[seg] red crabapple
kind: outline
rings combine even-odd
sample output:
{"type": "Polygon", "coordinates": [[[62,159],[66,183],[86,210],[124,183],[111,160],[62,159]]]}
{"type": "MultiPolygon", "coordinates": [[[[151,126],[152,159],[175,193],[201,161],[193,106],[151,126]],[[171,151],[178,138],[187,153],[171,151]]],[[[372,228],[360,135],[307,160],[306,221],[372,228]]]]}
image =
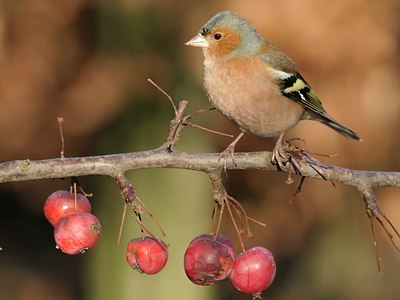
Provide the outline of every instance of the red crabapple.
{"type": "Polygon", "coordinates": [[[97,242],[101,234],[101,226],[99,220],[93,215],[89,213],[75,213],[66,216],[60,219],[55,226],[54,233],[54,237],[57,245],[64,253],[73,255],[83,253],[94,246],[97,242]]]}
{"type": "Polygon", "coordinates": [[[260,297],[262,292],[270,286],[275,277],[276,271],[276,266],[274,258],[272,254],[268,249],[261,247],[255,247],[237,255],[234,260],[232,270],[229,276],[229,278],[233,285],[240,291],[244,293],[253,295],[254,298],[260,297]]]}
{"type": "Polygon", "coordinates": [[[230,254],[231,254],[233,258],[236,254],[235,248],[233,242],[227,237],[221,234],[217,234],[215,238],[215,239],[214,238],[214,234],[203,234],[198,236],[189,243],[192,243],[199,239],[204,239],[204,238],[213,240],[217,240],[216,241],[223,244],[228,247],[230,254]]]}
{"type": "Polygon", "coordinates": [[[49,222],[54,226],[61,218],[74,213],[89,213],[91,210],[91,206],[89,201],[86,196],[78,193],[76,195],[76,208],[75,203],[74,194],[69,191],[64,190],[60,190],[51,194],[46,200],[44,206],[44,213],[49,222]]]}
{"type": "Polygon", "coordinates": [[[184,258],[184,267],[187,277],[194,283],[200,285],[211,285],[226,278],[232,269],[233,261],[232,249],[224,243],[212,239],[210,235],[203,235],[192,240],[185,253],[184,258]]]}
{"type": "Polygon", "coordinates": [[[128,264],[134,269],[141,273],[150,274],[155,274],[159,272],[163,269],[167,262],[168,258],[168,250],[167,246],[163,241],[149,237],[145,237],[143,238],[137,238],[133,239],[129,242],[127,246],[126,257],[128,264]]]}

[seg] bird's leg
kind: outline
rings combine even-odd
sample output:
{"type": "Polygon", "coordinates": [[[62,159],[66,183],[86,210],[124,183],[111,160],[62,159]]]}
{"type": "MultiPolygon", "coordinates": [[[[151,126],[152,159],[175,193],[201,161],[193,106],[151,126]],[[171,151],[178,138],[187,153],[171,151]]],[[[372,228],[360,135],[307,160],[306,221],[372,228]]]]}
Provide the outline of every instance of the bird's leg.
{"type": "Polygon", "coordinates": [[[271,162],[272,164],[277,166],[278,169],[282,169],[281,165],[282,166],[286,165],[286,164],[288,160],[287,156],[282,153],[285,152],[283,148],[284,148],[282,143],[284,132],[282,132],[279,137],[276,143],[272,152],[271,162]]]}
{"type": "Polygon", "coordinates": [[[224,168],[225,172],[226,170],[227,161],[228,157],[232,157],[231,158],[234,164],[235,163],[234,158],[235,147],[244,134],[245,132],[242,131],[228,146],[225,150],[223,150],[220,154],[219,160],[223,159],[224,161],[224,168]]]}

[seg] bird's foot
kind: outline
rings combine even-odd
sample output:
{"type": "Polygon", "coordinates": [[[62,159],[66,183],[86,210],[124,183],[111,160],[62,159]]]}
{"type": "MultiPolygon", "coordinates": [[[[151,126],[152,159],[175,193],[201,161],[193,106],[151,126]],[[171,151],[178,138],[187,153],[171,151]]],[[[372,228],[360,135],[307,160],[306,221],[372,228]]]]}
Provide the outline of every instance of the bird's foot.
{"type": "Polygon", "coordinates": [[[286,151],[287,146],[286,148],[285,146],[287,142],[283,143],[285,144],[279,143],[277,143],[274,147],[271,158],[271,163],[276,166],[278,170],[282,170],[290,160],[289,156],[291,155],[286,151]]]}
{"type": "Polygon", "coordinates": [[[293,174],[302,175],[300,170],[301,166],[298,160],[299,156],[298,155],[300,149],[295,146],[291,145],[289,141],[285,141],[284,143],[279,142],[275,146],[272,152],[271,163],[277,167],[277,170],[282,171],[288,164],[288,171],[287,169],[288,175],[287,180],[284,182],[289,185],[293,183],[294,181],[292,177],[293,174]]]}
{"type": "Polygon", "coordinates": [[[271,163],[276,166],[278,170],[282,170],[288,166],[288,177],[286,181],[287,185],[293,183],[292,174],[294,174],[302,176],[302,164],[306,163],[310,167],[323,179],[326,180],[323,169],[325,166],[304,149],[290,143],[294,140],[299,140],[305,142],[301,139],[292,139],[288,141],[282,142],[278,138],[278,141],[273,149],[271,159],[271,163]]]}
{"type": "Polygon", "coordinates": [[[225,172],[226,172],[228,159],[230,158],[235,166],[236,164],[235,165],[234,155],[235,149],[235,145],[230,144],[226,149],[221,152],[219,157],[219,161],[223,160],[223,167],[225,172]]]}
{"type": "Polygon", "coordinates": [[[235,147],[238,142],[242,137],[244,134],[244,132],[241,132],[228,146],[225,150],[220,153],[219,160],[220,162],[222,158],[224,163],[223,166],[225,172],[226,174],[227,166],[227,162],[229,157],[231,158],[234,165],[236,166],[236,164],[234,158],[235,147]]]}
{"type": "Polygon", "coordinates": [[[282,143],[283,136],[283,132],[279,137],[276,143],[272,152],[271,161],[272,165],[276,166],[278,170],[283,170],[283,169],[286,165],[290,159],[288,155],[287,148],[286,146],[288,142],[282,143]]]}

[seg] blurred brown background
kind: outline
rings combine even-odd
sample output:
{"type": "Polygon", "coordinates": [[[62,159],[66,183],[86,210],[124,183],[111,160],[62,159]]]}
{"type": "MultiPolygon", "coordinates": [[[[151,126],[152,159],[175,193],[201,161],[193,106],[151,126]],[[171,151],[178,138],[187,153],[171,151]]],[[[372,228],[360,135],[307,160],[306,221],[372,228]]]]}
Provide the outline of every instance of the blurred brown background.
{"type": "MultiPolygon", "coordinates": [[[[396,0],[339,0],[328,3],[320,0],[196,1],[169,0],[163,1],[116,0],[112,1],[79,0],[67,1],[1,0],[0,5],[0,158],[2,162],[17,159],[45,159],[59,156],[60,144],[56,116],[63,115],[67,156],[83,156],[145,150],[158,147],[165,137],[172,111],[166,99],[145,81],[151,77],[177,100],[188,99],[190,111],[210,106],[202,87],[202,55],[200,50],[183,46],[213,14],[221,10],[233,10],[244,16],[268,39],[287,52],[296,63],[299,70],[320,96],[330,114],[357,132],[365,141],[360,143],[346,139],[319,123],[303,122],[288,133],[286,137],[303,137],[310,151],[328,154],[341,153],[335,158],[320,158],[325,162],[351,168],[399,172],[400,82],[400,3],[396,0]]],[[[185,276],[182,265],[185,248],[196,235],[210,231],[211,197],[209,183],[205,175],[181,170],[147,170],[129,173],[140,196],[161,222],[168,235],[165,239],[170,245],[170,260],[164,272],[154,276],[138,275],[125,263],[125,244],[141,233],[132,220],[127,220],[121,246],[115,245],[123,203],[117,187],[111,178],[95,177],[78,179],[86,190],[94,193],[92,200],[93,211],[101,220],[104,232],[98,246],[82,256],[69,257],[55,249],[51,227],[44,218],[42,208],[45,198],[56,189],[68,189],[69,180],[47,180],[0,185],[0,246],[4,249],[0,254],[0,299],[7,299],[189,299],[248,299],[225,282],[213,287],[195,287],[185,276]]],[[[383,260],[384,276],[377,273],[370,227],[361,199],[354,189],[315,180],[306,180],[302,193],[292,205],[288,200],[297,186],[286,186],[284,174],[249,171],[229,172],[227,187],[232,195],[241,201],[251,216],[268,224],[266,229],[253,226],[254,237],[246,240],[246,246],[260,245],[270,248],[277,258],[278,269],[275,282],[265,294],[267,299],[399,299],[400,255],[395,252],[382,231],[378,229],[378,240],[383,260]]],[[[182,151],[222,151],[231,140],[188,128],[177,148],[182,151]]],[[[383,210],[396,226],[400,228],[400,190],[387,188],[376,191],[383,210]]],[[[196,119],[197,123],[237,135],[238,129],[217,112],[210,112],[196,119]]],[[[238,151],[271,150],[274,141],[246,136],[238,146],[238,151]]],[[[225,220],[222,231],[238,243],[229,220],[225,220]]]]}

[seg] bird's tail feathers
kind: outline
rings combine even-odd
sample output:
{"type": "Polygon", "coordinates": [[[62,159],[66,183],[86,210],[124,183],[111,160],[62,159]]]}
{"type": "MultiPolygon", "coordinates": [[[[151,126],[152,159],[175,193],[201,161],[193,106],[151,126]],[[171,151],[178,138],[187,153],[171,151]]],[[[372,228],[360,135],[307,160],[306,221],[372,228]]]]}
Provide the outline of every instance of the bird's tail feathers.
{"type": "Polygon", "coordinates": [[[330,127],[339,133],[346,137],[351,138],[355,140],[362,141],[362,138],[358,136],[355,132],[348,128],[343,125],[342,125],[335,120],[329,116],[322,116],[317,120],[319,121],[330,127]]]}

